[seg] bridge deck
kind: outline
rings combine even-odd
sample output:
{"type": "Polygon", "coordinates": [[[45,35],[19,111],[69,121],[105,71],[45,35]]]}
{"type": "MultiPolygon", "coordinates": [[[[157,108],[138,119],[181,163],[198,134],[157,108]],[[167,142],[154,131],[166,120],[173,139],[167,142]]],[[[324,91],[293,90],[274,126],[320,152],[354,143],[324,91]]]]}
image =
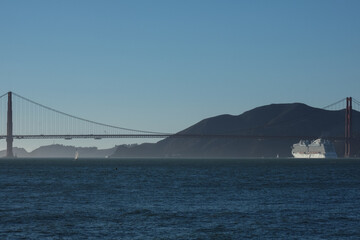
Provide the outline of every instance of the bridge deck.
{"type": "MultiPolygon", "coordinates": [[[[317,139],[319,136],[296,136],[266,135],[268,136],[262,135],[249,135],[213,134],[85,134],[79,135],[66,134],[62,135],[13,135],[13,139],[63,139],[67,140],[74,139],[92,139],[115,138],[169,138],[167,137],[176,138],[227,138],[250,139],[255,139],[259,140],[270,139],[317,139]]],[[[346,138],[343,136],[329,136],[324,138],[331,140],[343,140],[346,138]]],[[[0,135],[0,139],[4,139],[8,136],[4,135],[0,135]]]]}

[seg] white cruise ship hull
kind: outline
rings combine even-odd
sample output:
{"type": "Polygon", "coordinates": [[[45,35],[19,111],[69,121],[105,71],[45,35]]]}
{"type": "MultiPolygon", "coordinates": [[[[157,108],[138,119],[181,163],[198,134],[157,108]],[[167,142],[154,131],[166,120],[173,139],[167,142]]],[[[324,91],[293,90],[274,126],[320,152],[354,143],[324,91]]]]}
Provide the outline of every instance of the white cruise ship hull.
{"type": "Polygon", "coordinates": [[[305,140],[301,140],[299,143],[293,144],[292,149],[292,155],[296,158],[337,158],[337,155],[335,150],[331,142],[327,140],[320,139],[316,139],[310,143],[309,141],[305,140]]]}
{"type": "Polygon", "coordinates": [[[313,158],[337,158],[337,157],[336,153],[328,154],[307,154],[297,153],[293,153],[294,158],[310,158],[308,159],[313,158]]]}

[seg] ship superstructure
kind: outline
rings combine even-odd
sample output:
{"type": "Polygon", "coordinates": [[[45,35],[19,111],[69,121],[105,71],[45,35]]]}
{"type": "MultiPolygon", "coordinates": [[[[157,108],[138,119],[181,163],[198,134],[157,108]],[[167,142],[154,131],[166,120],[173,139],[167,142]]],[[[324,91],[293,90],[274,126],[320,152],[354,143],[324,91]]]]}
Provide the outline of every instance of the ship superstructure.
{"type": "Polygon", "coordinates": [[[334,148],[332,143],[330,141],[322,139],[317,139],[311,142],[306,140],[301,140],[299,143],[293,144],[292,149],[292,155],[296,158],[337,158],[337,155],[334,148]]]}

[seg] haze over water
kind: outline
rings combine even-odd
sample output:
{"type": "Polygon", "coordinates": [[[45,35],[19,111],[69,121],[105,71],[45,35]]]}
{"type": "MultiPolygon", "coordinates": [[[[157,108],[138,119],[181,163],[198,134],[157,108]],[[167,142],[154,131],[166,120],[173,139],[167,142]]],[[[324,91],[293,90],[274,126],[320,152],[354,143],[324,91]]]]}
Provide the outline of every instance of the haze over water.
{"type": "Polygon", "coordinates": [[[313,160],[291,159],[243,159],[239,160],[179,159],[134,159],[130,160],[110,159],[81,159],[77,161],[66,159],[16,159],[10,160],[0,159],[0,239],[245,239],[357,239],[360,235],[360,206],[359,201],[360,171],[360,163],[358,159],[313,160]]]}

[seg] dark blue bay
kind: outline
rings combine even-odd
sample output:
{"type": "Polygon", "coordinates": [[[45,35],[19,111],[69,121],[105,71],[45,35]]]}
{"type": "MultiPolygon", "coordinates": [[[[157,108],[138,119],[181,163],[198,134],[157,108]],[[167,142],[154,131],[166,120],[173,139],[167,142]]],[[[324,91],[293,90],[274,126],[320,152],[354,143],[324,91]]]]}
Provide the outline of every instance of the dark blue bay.
{"type": "Polygon", "coordinates": [[[320,160],[270,159],[211,160],[201,159],[169,159],[165,160],[149,159],[118,160],[114,159],[82,159],[77,161],[66,159],[18,159],[12,160],[0,159],[0,239],[360,239],[360,160],[354,159],[320,160]]]}

